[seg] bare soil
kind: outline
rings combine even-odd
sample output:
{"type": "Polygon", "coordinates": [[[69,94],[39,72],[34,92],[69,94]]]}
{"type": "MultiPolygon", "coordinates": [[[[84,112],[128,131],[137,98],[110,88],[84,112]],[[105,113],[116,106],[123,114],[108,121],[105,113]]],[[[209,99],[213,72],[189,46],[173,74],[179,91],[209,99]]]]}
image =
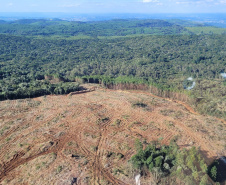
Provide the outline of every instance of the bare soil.
{"type": "Polygon", "coordinates": [[[226,155],[225,134],[226,126],[224,121],[213,117],[200,115],[193,110],[190,106],[182,102],[177,102],[155,96],[147,92],[133,91],[107,90],[99,88],[94,91],[80,94],[76,94],[68,96],[64,95],[57,96],[53,95],[31,99],[4,101],[0,103],[0,180],[1,184],[114,184],[135,184],[135,173],[128,161],[135,152],[134,147],[134,143],[137,138],[146,143],[157,140],[163,144],[169,144],[170,140],[176,137],[178,145],[182,148],[189,148],[193,146],[199,147],[208,164],[209,164],[217,157],[226,155]],[[134,106],[137,102],[141,102],[147,106],[144,107],[134,106]]]}

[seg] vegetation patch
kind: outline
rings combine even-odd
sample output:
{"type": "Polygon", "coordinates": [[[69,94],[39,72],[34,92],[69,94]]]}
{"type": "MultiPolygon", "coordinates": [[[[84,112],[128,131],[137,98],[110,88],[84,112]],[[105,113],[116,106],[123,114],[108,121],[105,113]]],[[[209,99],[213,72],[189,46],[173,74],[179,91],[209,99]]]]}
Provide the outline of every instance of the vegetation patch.
{"type": "Polygon", "coordinates": [[[133,107],[137,107],[146,108],[148,105],[146,103],[138,101],[138,102],[133,103],[132,106],[133,107]]]}
{"type": "Polygon", "coordinates": [[[57,174],[61,172],[63,170],[63,166],[59,165],[56,170],[56,172],[57,174]]]}
{"type": "MultiPolygon", "coordinates": [[[[136,154],[131,157],[130,161],[135,169],[139,170],[142,175],[146,175],[151,173],[154,179],[155,183],[159,183],[163,178],[165,182],[168,176],[168,180],[174,178],[180,179],[181,182],[187,182],[190,184],[195,184],[197,183],[204,184],[208,182],[207,169],[207,165],[204,161],[200,154],[199,150],[193,147],[189,150],[184,149],[180,150],[176,143],[172,141],[169,146],[164,145],[160,145],[158,142],[154,142],[148,145],[144,148],[143,144],[137,139],[135,145],[136,150],[136,154]]],[[[215,172],[213,168],[213,175],[215,175],[215,172]]]]}
{"type": "Polygon", "coordinates": [[[214,161],[208,168],[208,173],[211,178],[214,182],[218,182],[222,183],[226,181],[226,175],[225,177],[226,171],[226,156],[225,158],[224,156],[214,161]]]}

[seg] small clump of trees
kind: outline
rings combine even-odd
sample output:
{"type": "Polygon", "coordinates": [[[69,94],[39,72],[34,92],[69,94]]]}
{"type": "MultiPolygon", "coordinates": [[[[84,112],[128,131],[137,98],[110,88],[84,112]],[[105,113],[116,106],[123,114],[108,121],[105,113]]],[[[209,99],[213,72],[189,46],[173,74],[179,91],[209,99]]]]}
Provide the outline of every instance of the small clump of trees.
{"type": "MultiPolygon", "coordinates": [[[[175,141],[171,141],[169,145],[161,145],[157,142],[153,142],[145,147],[143,145],[139,140],[136,140],[135,145],[136,150],[136,154],[131,157],[130,161],[135,169],[139,171],[142,175],[146,176],[148,175],[152,177],[152,179],[155,183],[159,183],[162,181],[169,183],[169,184],[176,181],[180,181],[181,183],[192,184],[190,185],[197,184],[204,185],[209,182],[208,173],[208,167],[200,153],[199,149],[193,147],[190,149],[179,149],[179,148],[175,141]]],[[[214,171],[213,174],[216,175],[217,171],[214,171]]]]}
{"type": "Polygon", "coordinates": [[[226,175],[225,177],[226,170],[226,166],[225,159],[226,159],[225,157],[221,157],[221,158],[215,160],[208,168],[208,173],[211,178],[214,182],[218,182],[221,183],[226,182],[226,175]]]}

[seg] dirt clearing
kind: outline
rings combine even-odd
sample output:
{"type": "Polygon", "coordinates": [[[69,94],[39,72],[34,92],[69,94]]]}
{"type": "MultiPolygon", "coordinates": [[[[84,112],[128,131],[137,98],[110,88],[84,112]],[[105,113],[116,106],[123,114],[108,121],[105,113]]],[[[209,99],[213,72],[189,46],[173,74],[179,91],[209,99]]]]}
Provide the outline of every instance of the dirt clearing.
{"type": "Polygon", "coordinates": [[[107,184],[135,184],[134,174],[132,169],[128,168],[128,161],[135,152],[134,147],[134,143],[137,137],[145,143],[158,139],[161,143],[168,144],[172,138],[177,137],[177,142],[180,147],[188,147],[195,146],[199,147],[208,164],[218,156],[225,155],[225,130],[226,126],[222,121],[212,117],[199,115],[181,102],[175,102],[152,96],[146,92],[105,90],[106,89],[98,89],[95,91],[69,96],[64,95],[60,96],[49,96],[30,99],[6,101],[0,102],[0,178],[2,184],[107,184]]]}

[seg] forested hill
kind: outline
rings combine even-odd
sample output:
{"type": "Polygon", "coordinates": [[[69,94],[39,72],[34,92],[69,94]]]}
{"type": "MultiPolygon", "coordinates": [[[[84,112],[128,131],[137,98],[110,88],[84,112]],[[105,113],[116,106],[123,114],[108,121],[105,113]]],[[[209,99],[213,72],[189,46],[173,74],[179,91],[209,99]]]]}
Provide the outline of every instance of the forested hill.
{"type": "Polygon", "coordinates": [[[154,19],[144,20],[126,20],[120,19],[116,20],[93,22],[72,22],[64,21],[57,19],[50,20],[38,19],[24,19],[20,20],[8,22],[4,21],[0,21],[0,33],[13,34],[13,35],[40,36],[71,36],[84,35],[93,37],[100,36],[121,36],[143,34],[166,35],[193,34],[193,32],[185,28],[185,25],[195,25],[194,23],[189,23],[186,21],[167,21],[154,19]]]}
{"type": "MultiPolygon", "coordinates": [[[[206,25],[197,25],[192,22],[176,20],[117,20],[94,22],[70,22],[57,19],[50,20],[36,19],[25,19],[11,22],[0,21],[0,56],[0,100],[33,97],[48,94],[65,94],[79,89],[79,85],[74,83],[76,81],[90,81],[102,82],[106,84],[135,83],[141,83],[154,86],[165,92],[179,92],[185,94],[191,98],[195,107],[202,113],[206,113],[218,116],[226,119],[226,111],[225,107],[226,97],[226,83],[220,74],[226,72],[226,45],[225,28],[206,27],[206,25]],[[185,90],[184,80],[191,77],[196,80],[196,85],[191,91],[185,90]]],[[[189,85],[192,82],[186,81],[189,85]]]]}
{"type": "Polygon", "coordinates": [[[77,89],[77,86],[61,82],[73,82],[77,77],[85,79],[95,75],[96,79],[120,83],[133,82],[151,84],[161,89],[166,90],[183,92],[194,98],[202,97],[197,106],[201,112],[217,115],[221,117],[226,117],[225,104],[226,91],[224,79],[221,78],[221,73],[226,72],[226,37],[223,35],[203,35],[199,36],[195,35],[157,36],[142,36],[118,38],[100,39],[59,40],[49,39],[51,40],[29,38],[18,36],[0,35],[0,99],[31,97],[47,94],[63,94],[77,89]],[[196,79],[197,86],[191,91],[184,92],[183,87],[183,81],[189,77],[192,77],[196,79]],[[49,83],[49,78],[62,83],[57,86],[49,83]]]}

